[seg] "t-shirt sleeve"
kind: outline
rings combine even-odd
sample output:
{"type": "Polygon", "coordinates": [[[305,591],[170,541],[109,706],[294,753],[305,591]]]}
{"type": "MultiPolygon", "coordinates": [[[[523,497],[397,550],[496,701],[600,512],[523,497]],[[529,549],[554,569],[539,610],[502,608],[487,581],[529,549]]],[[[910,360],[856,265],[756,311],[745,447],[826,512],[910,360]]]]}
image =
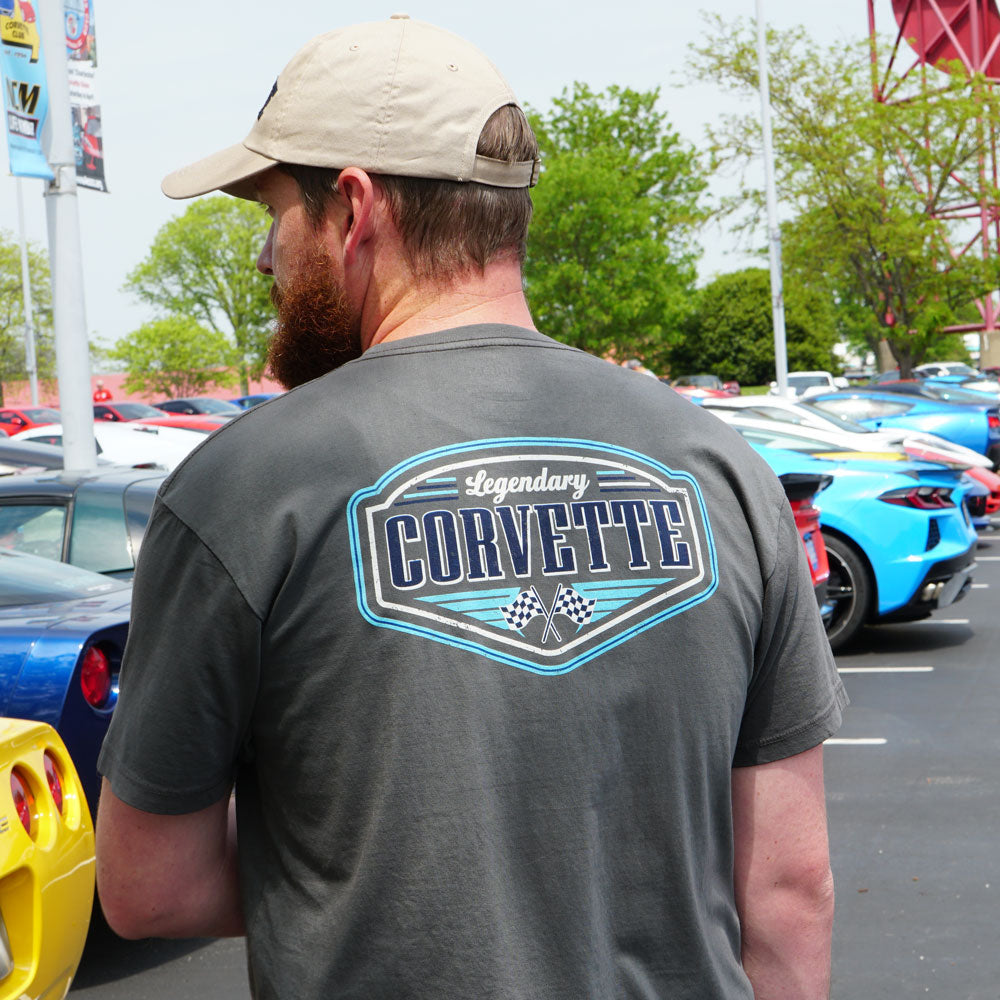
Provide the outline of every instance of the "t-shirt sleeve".
{"type": "Polygon", "coordinates": [[[802,543],[788,504],[783,502],[778,517],[775,565],[765,583],[762,622],[755,653],[755,660],[733,766],[753,766],[789,757],[818,745],[839,729],[847,699],[821,620],[802,543]]]}
{"type": "Polygon", "coordinates": [[[161,500],[157,502],[146,533],[134,580],[130,630],[121,668],[119,698],[97,765],[119,798],[136,808],[160,814],[181,814],[205,808],[229,793],[248,734],[259,679],[260,621],[219,559],[161,500]]]}

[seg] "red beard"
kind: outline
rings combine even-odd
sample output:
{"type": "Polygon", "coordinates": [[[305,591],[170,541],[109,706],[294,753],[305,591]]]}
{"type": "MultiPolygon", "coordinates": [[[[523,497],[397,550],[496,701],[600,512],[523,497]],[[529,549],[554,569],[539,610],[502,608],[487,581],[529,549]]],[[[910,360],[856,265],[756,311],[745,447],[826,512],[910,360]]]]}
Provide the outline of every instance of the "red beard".
{"type": "Polygon", "coordinates": [[[362,354],[360,331],[360,316],[350,308],[343,290],[333,279],[331,258],[323,248],[317,248],[303,261],[294,278],[280,286],[275,281],[269,294],[278,314],[268,349],[267,368],[276,380],[287,390],[326,374],[362,354]]]}

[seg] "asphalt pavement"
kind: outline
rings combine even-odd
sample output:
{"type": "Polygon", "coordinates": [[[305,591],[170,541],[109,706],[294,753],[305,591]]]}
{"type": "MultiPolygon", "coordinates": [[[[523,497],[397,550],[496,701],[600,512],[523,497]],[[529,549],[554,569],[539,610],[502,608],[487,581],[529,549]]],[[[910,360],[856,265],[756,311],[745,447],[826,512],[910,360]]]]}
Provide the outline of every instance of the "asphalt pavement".
{"type": "MultiPolygon", "coordinates": [[[[836,658],[851,700],[843,728],[825,752],[831,848],[837,893],[832,1000],[879,1000],[926,996],[941,1000],[1000,1000],[1000,648],[1000,531],[980,541],[974,587],[962,601],[921,622],[866,629],[855,647],[836,658]]],[[[93,927],[71,996],[104,1000],[159,1000],[211,995],[216,1000],[247,1000],[248,992],[243,941],[122,942],[99,921],[93,927]]]]}

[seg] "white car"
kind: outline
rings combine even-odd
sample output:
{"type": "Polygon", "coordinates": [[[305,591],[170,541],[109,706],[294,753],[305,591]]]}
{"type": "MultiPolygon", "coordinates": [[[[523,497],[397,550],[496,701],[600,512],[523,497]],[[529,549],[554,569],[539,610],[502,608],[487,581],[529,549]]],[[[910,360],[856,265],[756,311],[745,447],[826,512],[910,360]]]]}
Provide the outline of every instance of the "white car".
{"type": "Polygon", "coordinates": [[[700,404],[728,422],[735,420],[774,421],[779,429],[786,429],[794,435],[795,428],[819,433],[834,447],[839,445],[852,450],[871,452],[905,452],[912,460],[929,461],[964,469],[975,467],[992,468],[992,464],[985,455],[932,434],[901,429],[871,430],[851,421],[823,411],[805,401],[797,401],[781,397],[762,395],[727,399],[706,399],[700,404]]]}
{"type": "MultiPolygon", "coordinates": [[[[94,430],[99,458],[118,465],[153,467],[171,471],[195,447],[205,440],[205,435],[198,431],[155,425],[142,425],[131,422],[111,423],[96,420],[94,430]]],[[[47,424],[23,431],[13,436],[12,440],[37,442],[62,447],[62,424],[47,424]]]]}
{"type": "Polygon", "coordinates": [[[913,372],[921,376],[932,377],[951,376],[958,375],[973,378],[980,378],[978,370],[963,362],[944,362],[942,363],[925,363],[913,368],[913,372]]]}
{"type": "MultiPolygon", "coordinates": [[[[787,378],[788,395],[796,397],[814,393],[834,391],[849,388],[849,383],[846,378],[833,376],[829,371],[806,371],[804,372],[788,372],[787,378]]],[[[770,395],[781,395],[776,382],[771,382],[769,391],[770,395]]]]}

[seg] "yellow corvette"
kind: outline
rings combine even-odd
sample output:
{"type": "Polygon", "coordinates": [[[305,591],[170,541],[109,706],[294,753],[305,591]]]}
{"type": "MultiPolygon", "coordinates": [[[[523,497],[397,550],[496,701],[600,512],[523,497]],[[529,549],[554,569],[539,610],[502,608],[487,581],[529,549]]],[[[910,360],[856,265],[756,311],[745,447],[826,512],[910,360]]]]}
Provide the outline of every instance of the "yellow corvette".
{"type": "Polygon", "coordinates": [[[61,739],[48,724],[0,717],[0,1000],[62,1000],[68,991],[82,954],[92,908],[95,874],[93,825],[78,776],[61,739]]]}

